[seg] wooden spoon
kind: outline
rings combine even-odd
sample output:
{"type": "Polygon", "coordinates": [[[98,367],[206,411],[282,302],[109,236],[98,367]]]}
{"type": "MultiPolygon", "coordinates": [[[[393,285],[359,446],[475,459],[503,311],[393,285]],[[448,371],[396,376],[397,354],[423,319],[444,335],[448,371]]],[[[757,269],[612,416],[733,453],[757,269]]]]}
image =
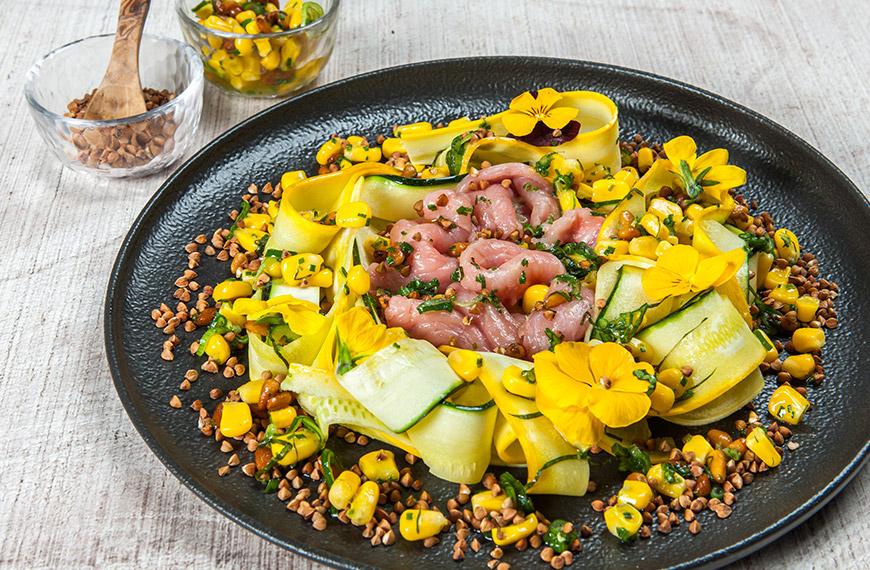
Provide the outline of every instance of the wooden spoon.
{"type": "Polygon", "coordinates": [[[84,118],[90,120],[106,120],[130,117],[147,112],[139,75],[139,51],[142,32],[150,5],[150,0],[121,0],[118,23],[110,61],[100,86],[93,95],[84,113],[84,118]]]}

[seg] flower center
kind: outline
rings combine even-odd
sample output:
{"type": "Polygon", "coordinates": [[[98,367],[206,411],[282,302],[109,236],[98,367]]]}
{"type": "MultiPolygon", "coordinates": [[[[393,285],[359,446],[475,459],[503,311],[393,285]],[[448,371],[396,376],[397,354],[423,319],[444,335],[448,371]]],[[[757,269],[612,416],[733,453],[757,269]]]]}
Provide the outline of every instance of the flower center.
{"type": "Polygon", "coordinates": [[[603,388],[608,389],[611,387],[612,383],[611,379],[606,376],[603,376],[599,378],[599,383],[603,388]]]}

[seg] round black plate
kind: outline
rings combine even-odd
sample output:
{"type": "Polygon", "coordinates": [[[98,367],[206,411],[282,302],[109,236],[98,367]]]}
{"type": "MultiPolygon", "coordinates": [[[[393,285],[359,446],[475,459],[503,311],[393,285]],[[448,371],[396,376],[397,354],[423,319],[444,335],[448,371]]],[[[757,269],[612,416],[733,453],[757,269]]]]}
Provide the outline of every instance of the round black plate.
{"type": "MultiPolygon", "coordinates": [[[[748,554],[802,522],[840,491],[865,463],[869,450],[870,416],[859,408],[866,398],[867,324],[870,319],[870,244],[865,236],[870,223],[870,206],[856,187],[830,162],[794,134],[754,112],[702,90],[642,72],[586,62],[532,58],[479,58],[415,64],[371,73],[320,88],[277,105],[221,135],[167,179],[136,220],[122,246],[111,275],[106,299],[105,342],[116,389],[136,428],[165,466],[208,504],[250,530],[293,551],[342,567],[436,568],[450,564],[451,537],[432,549],[401,541],[391,548],[372,548],[356,528],[338,524],[318,533],[237,470],[222,479],[215,472],[226,460],[211,441],[198,435],[194,412],[167,406],[186,369],[197,366],[184,348],[193,338],[185,338],[172,363],[158,357],[164,336],[149,318],[150,310],[173,296],[173,281],[185,267],[184,245],[194,236],[226,224],[227,215],[250,183],[277,182],[282,172],[304,166],[311,170],[318,144],[331,133],[386,134],[392,125],[425,119],[439,121],[463,115],[480,116],[505,108],[512,97],[525,90],[549,86],[562,90],[586,89],[604,92],[618,104],[623,136],[640,132],[660,142],[681,133],[693,136],[701,149],[725,147],[750,176],[746,192],[773,212],[778,222],[794,230],[805,247],[817,254],[824,274],[841,284],[840,327],[829,334],[826,358],[827,381],[809,394],[816,406],[795,430],[801,448],[787,457],[781,467],[740,492],[733,516],[716,522],[708,511],[701,518],[704,532],[693,538],[682,525],[673,534],[625,546],[606,534],[600,516],[589,508],[590,499],[536,498],[543,513],[594,524],[595,536],[585,541],[579,562],[585,567],[648,568],[674,566],[718,566],[748,554]]],[[[610,496],[621,480],[602,457],[593,463],[593,478],[600,484],[596,496],[610,496]]],[[[420,462],[414,469],[441,504],[457,489],[427,476],[420,462]]],[[[238,383],[204,378],[182,397],[186,405],[215,386],[227,389],[238,383]]],[[[211,259],[199,270],[201,283],[213,282],[223,275],[211,259]]],[[[507,560],[522,567],[536,563],[537,552],[509,553],[507,560]]],[[[343,444],[336,447],[347,461],[361,453],[361,448],[343,444]]],[[[486,548],[465,563],[480,568],[488,559],[486,548]]]]}

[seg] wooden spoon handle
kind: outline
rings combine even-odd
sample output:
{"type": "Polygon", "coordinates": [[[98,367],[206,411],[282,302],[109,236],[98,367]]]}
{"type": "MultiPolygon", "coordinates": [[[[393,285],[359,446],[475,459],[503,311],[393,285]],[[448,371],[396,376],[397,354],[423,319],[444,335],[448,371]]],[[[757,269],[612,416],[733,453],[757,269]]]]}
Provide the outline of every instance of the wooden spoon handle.
{"type": "Polygon", "coordinates": [[[140,43],[143,29],[150,5],[150,0],[121,0],[120,10],[111,59],[103,83],[126,84],[134,83],[140,85],[138,60],[140,43]]]}

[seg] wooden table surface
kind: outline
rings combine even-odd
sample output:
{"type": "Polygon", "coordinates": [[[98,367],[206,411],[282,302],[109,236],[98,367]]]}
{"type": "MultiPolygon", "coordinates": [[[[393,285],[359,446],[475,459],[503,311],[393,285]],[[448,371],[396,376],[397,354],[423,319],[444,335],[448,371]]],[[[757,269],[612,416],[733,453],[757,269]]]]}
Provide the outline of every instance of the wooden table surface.
{"type": "MultiPolygon", "coordinates": [[[[161,465],[138,436],[123,410],[111,382],[102,341],[102,305],[109,269],[129,225],[166,174],[126,182],[94,179],[61,167],[40,140],[27,113],[21,87],[26,70],[42,54],[73,39],[114,30],[117,0],[34,0],[4,13],[0,28],[6,47],[0,53],[0,105],[7,118],[0,124],[3,207],[0,216],[0,242],[11,246],[0,258],[0,343],[7,355],[0,369],[0,566],[32,568],[140,567],[312,568],[318,566],[254,536],[205,506],[161,465]]],[[[797,133],[830,157],[862,189],[870,188],[870,157],[866,138],[870,130],[870,34],[870,3],[860,0],[753,0],[720,2],[628,0],[428,1],[344,0],[336,51],[318,84],[389,66],[438,58],[492,54],[544,55],[599,61],[650,71],[698,85],[753,108],[797,133]]],[[[870,473],[866,469],[843,493],[807,523],[736,566],[743,568],[866,568],[870,555],[865,537],[870,531],[870,473]]],[[[272,102],[228,97],[209,87],[197,147],[272,102]]],[[[147,32],[180,37],[171,0],[153,0],[147,32]]]]}

